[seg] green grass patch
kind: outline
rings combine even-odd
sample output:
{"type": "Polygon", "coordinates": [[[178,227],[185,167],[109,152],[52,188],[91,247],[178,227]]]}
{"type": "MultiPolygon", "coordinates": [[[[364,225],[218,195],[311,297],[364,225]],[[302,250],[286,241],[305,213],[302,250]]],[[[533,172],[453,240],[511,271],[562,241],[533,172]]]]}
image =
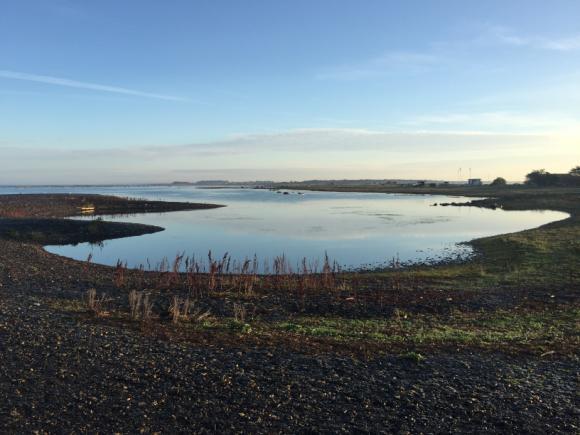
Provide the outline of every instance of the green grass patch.
{"type": "Polygon", "coordinates": [[[319,317],[301,317],[293,320],[271,324],[274,330],[314,337],[330,337],[342,341],[366,340],[392,344],[435,345],[470,345],[485,346],[508,345],[549,345],[553,343],[573,342],[577,344],[579,331],[577,320],[580,315],[578,308],[568,308],[561,311],[547,310],[532,312],[497,311],[492,313],[478,312],[469,314],[457,312],[449,316],[416,315],[408,314],[387,319],[354,319],[319,317]]]}

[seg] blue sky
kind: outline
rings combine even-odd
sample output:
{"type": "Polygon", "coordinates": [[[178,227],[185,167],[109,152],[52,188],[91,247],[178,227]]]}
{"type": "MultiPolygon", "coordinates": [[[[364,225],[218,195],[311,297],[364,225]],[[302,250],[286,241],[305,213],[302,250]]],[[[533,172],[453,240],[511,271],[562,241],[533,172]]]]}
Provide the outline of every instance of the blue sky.
{"type": "Polygon", "coordinates": [[[556,173],[580,163],[580,1],[565,1],[347,1],[123,1],[22,0],[3,3],[0,14],[0,183],[63,183],[146,182],[216,178],[247,179],[362,178],[455,178],[459,167],[472,169],[473,176],[520,179],[531,169],[543,167],[556,173]]]}

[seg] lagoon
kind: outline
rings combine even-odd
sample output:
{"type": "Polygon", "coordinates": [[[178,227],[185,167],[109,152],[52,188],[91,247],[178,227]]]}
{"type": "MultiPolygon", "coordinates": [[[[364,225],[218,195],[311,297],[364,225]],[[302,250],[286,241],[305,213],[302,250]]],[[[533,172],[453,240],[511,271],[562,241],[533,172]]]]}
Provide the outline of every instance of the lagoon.
{"type": "Polygon", "coordinates": [[[260,262],[284,254],[290,264],[297,264],[305,257],[310,261],[321,261],[326,254],[344,268],[356,269],[381,267],[394,262],[427,262],[468,256],[471,252],[469,247],[460,243],[481,237],[519,231],[566,218],[566,213],[551,211],[515,211],[493,210],[470,207],[440,207],[432,204],[468,200],[449,196],[367,193],[304,192],[290,191],[286,194],[268,190],[231,188],[200,188],[192,186],[109,186],[105,187],[64,187],[0,188],[0,193],[99,193],[158,200],[203,202],[227,205],[218,209],[125,216],[104,217],[106,220],[141,223],[165,227],[164,231],[153,234],[105,241],[100,244],[81,243],[75,246],[47,246],[46,251],[84,261],[90,254],[94,263],[113,265],[119,260],[133,267],[159,264],[164,258],[173,259],[178,253],[205,259],[210,250],[216,259],[227,253],[238,262],[256,255],[260,262]]]}

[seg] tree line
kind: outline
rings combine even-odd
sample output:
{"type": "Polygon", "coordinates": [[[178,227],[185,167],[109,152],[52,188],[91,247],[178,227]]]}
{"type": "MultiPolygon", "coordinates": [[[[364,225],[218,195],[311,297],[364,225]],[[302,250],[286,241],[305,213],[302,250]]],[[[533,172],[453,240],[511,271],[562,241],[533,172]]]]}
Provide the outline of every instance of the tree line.
{"type": "Polygon", "coordinates": [[[524,184],[537,187],[580,187],[580,166],[576,166],[567,173],[566,174],[550,173],[543,169],[533,171],[526,175],[526,180],[524,184]]]}

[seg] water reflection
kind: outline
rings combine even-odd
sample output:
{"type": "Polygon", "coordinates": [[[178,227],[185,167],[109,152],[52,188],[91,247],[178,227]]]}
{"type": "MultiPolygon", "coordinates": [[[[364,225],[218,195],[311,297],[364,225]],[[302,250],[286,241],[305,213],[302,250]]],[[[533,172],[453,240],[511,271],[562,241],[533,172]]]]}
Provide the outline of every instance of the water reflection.
{"type": "Polygon", "coordinates": [[[470,207],[439,207],[431,204],[458,201],[462,199],[440,196],[430,196],[313,192],[283,195],[273,191],[245,189],[198,189],[186,186],[170,186],[115,187],[37,188],[27,192],[78,192],[112,194],[156,200],[187,201],[226,204],[225,208],[146,215],[116,216],[106,219],[124,222],[133,222],[162,226],[166,231],[143,236],[106,241],[99,247],[83,244],[75,246],[47,247],[48,251],[83,260],[92,253],[94,262],[114,265],[119,258],[134,267],[148,260],[153,264],[160,262],[164,257],[173,258],[178,253],[189,255],[205,256],[210,249],[217,257],[227,252],[238,261],[257,255],[261,259],[270,259],[284,253],[291,263],[299,263],[304,256],[310,259],[323,259],[325,251],[344,267],[385,264],[397,256],[402,261],[416,260],[420,261],[465,253],[465,249],[457,248],[457,243],[485,236],[522,230],[565,218],[567,214],[556,212],[486,210],[470,207]]]}

